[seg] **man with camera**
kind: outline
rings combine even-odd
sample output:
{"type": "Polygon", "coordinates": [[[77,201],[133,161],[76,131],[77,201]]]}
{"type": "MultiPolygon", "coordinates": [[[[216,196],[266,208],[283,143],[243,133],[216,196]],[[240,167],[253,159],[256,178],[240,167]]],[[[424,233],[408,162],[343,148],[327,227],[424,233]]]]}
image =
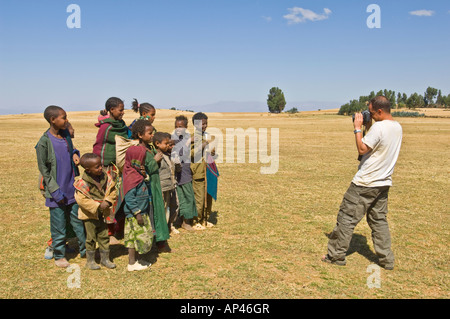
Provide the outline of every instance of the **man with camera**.
{"type": "Polygon", "coordinates": [[[367,213],[367,221],[372,231],[372,237],[375,251],[379,258],[379,265],[390,271],[394,268],[394,257],[391,247],[391,239],[387,218],[387,207],[389,187],[393,185],[391,177],[399,154],[402,138],[402,128],[398,122],[394,121],[390,112],[390,102],[385,96],[377,96],[370,101],[369,106],[370,118],[364,119],[361,113],[356,114],[354,118],[354,131],[357,150],[361,157],[359,166],[350,186],[344,196],[337,218],[337,224],[329,236],[328,249],[327,255],[323,256],[322,261],[342,266],[346,264],[346,254],[349,247],[353,232],[356,226],[367,213]],[[367,135],[363,137],[362,129],[363,125],[370,129],[367,135]],[[373,119],[375,123],[371,124],[373,119]]]}

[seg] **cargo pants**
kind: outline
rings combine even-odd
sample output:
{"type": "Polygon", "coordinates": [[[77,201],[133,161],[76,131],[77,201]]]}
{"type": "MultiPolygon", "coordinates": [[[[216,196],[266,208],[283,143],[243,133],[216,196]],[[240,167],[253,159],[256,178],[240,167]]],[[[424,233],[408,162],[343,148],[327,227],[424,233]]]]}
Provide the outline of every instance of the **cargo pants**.
{"type": "Polygon", "coordinates": [[[391,238],[387,219],[389,186],[377,187],[368,187],[358,186],[352,183],[345,194],[337,217],[337,223],[329,237],[328,248],[328,258],[332,261],[345,261],[346,256],[352,237],[354,229],[366,214],[368,224],[372,231],[372,238],[375,251],[379,259],[379,264],[384,267],[387,266],[394,266],[394,255],[391,249],[391,238]]]}

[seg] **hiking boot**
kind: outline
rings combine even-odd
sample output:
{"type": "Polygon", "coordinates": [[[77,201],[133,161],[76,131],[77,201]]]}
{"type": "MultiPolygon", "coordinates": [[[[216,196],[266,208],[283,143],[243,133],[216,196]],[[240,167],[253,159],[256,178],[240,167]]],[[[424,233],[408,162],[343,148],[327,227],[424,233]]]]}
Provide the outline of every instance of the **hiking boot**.
{"type": "Polygon", "coordinates": [[[97,270],[101,268],[100,265],[95,262],[95,251],[86,251],[86,259],[87,257],[86,267],[90,269],[91,270],[97,270]]]}
{"type": "Polygon", "coordinates": [[[107,268],[112,269],[116,268],[116,265],[110,261],[109,257],[110,251],[108,250],[100,250],[101,264],[107,268]]]}
{"type": "Polygon", "coordinates": [[[70,263],[65,259],[67,258],[60,258],[62,259],[55,260],[55,265],[58,267],[62,268],[66,268],[70,266],[70,263]]]}
{"type": "Polygon", "coordinates": [[[346,265],[346,261],[344,260],[336,260],[334,261],[330,259],[328,255],[324,256],[321,260],[324,262],[337,265],[340,266],[344,266],[346,265]]]}
{"type": "Polygon", "coordinates": [[[379,265],[386,270],[393,270],[394,269],[394,265],[379,265]]]}

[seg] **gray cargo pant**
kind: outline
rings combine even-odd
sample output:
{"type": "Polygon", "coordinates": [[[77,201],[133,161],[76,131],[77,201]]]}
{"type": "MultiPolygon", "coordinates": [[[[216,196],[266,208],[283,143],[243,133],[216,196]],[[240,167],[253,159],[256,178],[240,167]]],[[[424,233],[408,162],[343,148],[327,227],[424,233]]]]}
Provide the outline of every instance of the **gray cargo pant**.
{"type": "Polygon", "coordinates": [[[352,183],[345,194],[337,217],[337,223],[329,238],[328,249],[328,258],[332,261],[344,261],[351,241],[354,229],[367,212],[367,222],[372,231],[372,238],[375,251],[379,258],[379,264],[382,266],[394,266],[394,255],[391,249],[391,238],[387,218],[387,209],[389,186],[377,187],[368,187],[358,186],[352,183]]]}

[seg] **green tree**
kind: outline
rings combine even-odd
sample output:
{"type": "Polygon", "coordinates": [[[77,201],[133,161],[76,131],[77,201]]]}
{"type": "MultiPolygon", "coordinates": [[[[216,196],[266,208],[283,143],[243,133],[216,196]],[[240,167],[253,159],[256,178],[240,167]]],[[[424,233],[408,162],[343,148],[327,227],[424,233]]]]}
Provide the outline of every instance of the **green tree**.
{"type": "Polygon", "coordinates": [[[425,99],[425,106],[431,105],[434,104],[433,98],[434,99],[438,93],[438,91],[436,88],[428,87],[424,95],[425,99]]]}
{"type": "Polygon", "coordinates": [[[425,104],[423,96],[418,94],[419,93],[414,93],[407,99],[406,103],[407,107],[411,109],[424,107],[425,104]]]}
{"type": "Polygon", "coordinates": [[[443,107],[444,104],[445,106],[445,97],[441,95],[443,94],[442,93],[440,89],[438,92],[438,94],[436,99],[436,103],[438,107],[443,107]]]}
{"type": "Polygon", "coordinates": [[[286,105],[284,94],[280,88],[276,87],[272,87],[269,92],[267,103],[269,110],[269,112],[274,113],[281,113],[284,109],[286,105]]]}

